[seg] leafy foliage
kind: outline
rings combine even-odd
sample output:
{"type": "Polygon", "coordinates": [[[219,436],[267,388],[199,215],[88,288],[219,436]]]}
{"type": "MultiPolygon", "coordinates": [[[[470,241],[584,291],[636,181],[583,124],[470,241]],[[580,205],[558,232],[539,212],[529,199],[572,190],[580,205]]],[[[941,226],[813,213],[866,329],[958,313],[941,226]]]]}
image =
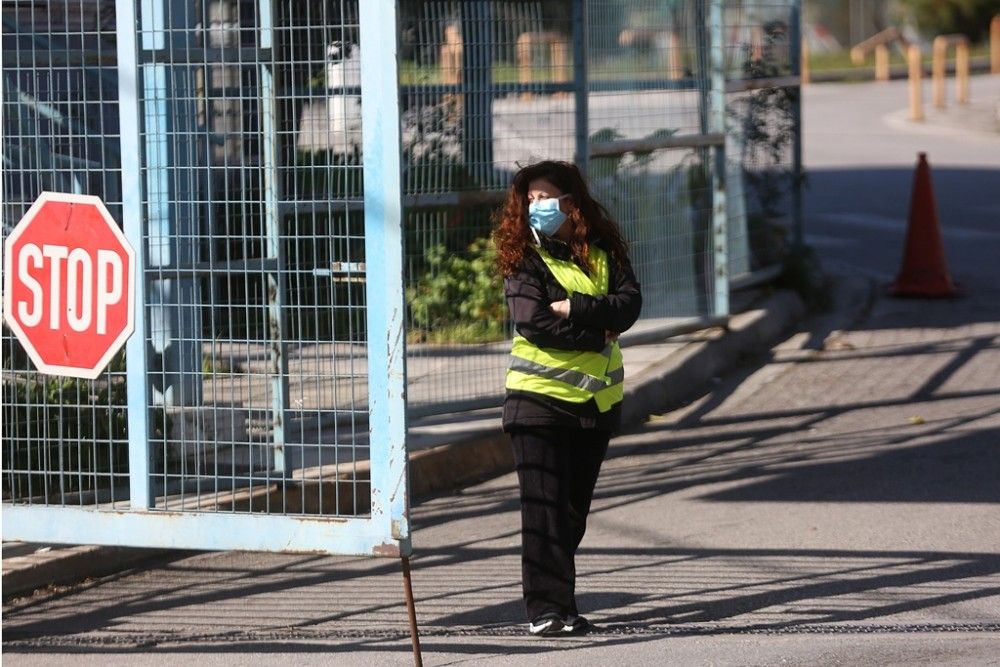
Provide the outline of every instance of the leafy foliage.
{"type": "Polygon", "coordinates": [[[799,93],[796,87],[775,87],[753,91],[731,107],[730,113],[741,126],[743,139],[741,163],[744,167],[744,177],[753,189],[764,214],[771,217],[779,216],[781,205],[795,185],[793,172],[788,160],[795,136],[795,119],[791,110],[799,93]]]}
{"type": "Polygon", "coordinates": [[[479,238],[471,243],[465,252],[458,253],[450,252],[443,243],[429,247],[426,252],[426,269],[413,285],[406,290],[410,313],[411,329],[409,338],[411,342],[450,343],[478,343],[502,340],[506,337],[506,309],[501,285],[495,269],[496,250],[489,238],[479,238]]]}
{"type": "Polygon", "coordinates": [[[973,42],[977,42],[985,38],[991,17],[1000,11],[996,0],[902,0],[904,5],[910,9],[921,31],[929,38],[941,34],[959,33],[964,34],[973,42]]]}

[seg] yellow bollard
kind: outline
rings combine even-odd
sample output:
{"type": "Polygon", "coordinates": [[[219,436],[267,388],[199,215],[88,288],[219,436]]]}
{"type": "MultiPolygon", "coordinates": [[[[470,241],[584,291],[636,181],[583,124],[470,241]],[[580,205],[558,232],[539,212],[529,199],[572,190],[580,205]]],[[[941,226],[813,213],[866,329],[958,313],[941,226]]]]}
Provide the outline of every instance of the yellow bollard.
{"type": "Polygon", "coordinates": [[[669,34],[669,44],[667,58],[667,75],[669,79],[676,80],[684,78],[683,54],[684,50],[680,32],[676,30],[672,30],[669,34]]]}
{"type": "Polygon", "coordinates": [[[900,43],[903,48],[908,48],[909,43],[898,28],[892,27],[884,30],[855,45],[850,51],[851,60],[857,65],[864,64],[867,53],[874,50],[875,56],[875,80],[880,81],[888,81],[891,77],[889,44],[896,42],[900,43]]]}
{"type": "MultiPolygon", "coordinates": [[[[535,33],[525,32],[518,37],[516,44],[516,49],[518,69],[518,77],[519,83],[523,85],[531,83],[533,78],[532,73],[532,53],[535,33]]],[[[534,95],[530,92],[525,91],[521,93],[521,99],[531,99],[534,95]]]]}
{"type": "Polygon", "coordinates": [[[990,28],[990,52],[991,74],[1000,74],[1000,13],[991,19],[990,28]]]}
{"type": "Polygon", "coordinates": [[[945,60],[947,45],[947,41],[940,36],[934,39],[932,47],[932,102],[935,108],[945,108],[945,69],[946,65],[945,60]]]}
{"type": "MultiPolygon", "coordinates": [[[[460,29],[455,23],[445,27],[444,34],[444,41],[440,48],[440,75],[442,84],[451,85],[457,85],[461,84],[463,76],[462,72],[464,43],[460,29]]],[[[456,119],[461,116],[464,100],[463,95],[455,93],[449,93],[442,96],[442,103],[448,110],[449,118],[456,119]]]]}
{"type": "Polygon", "coordinates": [[[764,45],[765,41],[763,28],[760,26],[753,26],[751,30],[750,44],[751,48],[750,60],[754,62],[761,62],[764,58],[764,45]]]}
{"type": "Polygon", "coordinates": [[[885,44],[879,44],[875,46],[875,79],[878,81],[889,81],[890,77],[889,50],[885,44]]]}
{"type": "Polygon", "coordinates": [[[967,104],[969,101],[969,85],[970,51],[968,41],[964,40],[957,43],[956,48],[956,101],[960,104],[967,104]]]}
{"type": "MultiPolygon", "coordinates": [[[[566,39],[556,34],[553,38],[550,44],[550,61],[552,72],[552,80],[556,82],[564,83],[569,81],[571,72],[569,64],[569,44],[566,39]]],[[[554,93],[554,97],[568,97],[569,93],[565,92],[554,93]]]]}
{"type": "Polygon", "coordinates": [[[809,58],[810,56],[808,40],[802,38],[801,45],[800,68],[800,85],[804,86],[810,83],[810,75],[809,58]]]}
{"type": "Polygon", "coordinates": [[[460,29],[454,25],[448,25],[444,31],[444,42],[440,48],[440,58],[441,80],[445,84],[460,84],[462,80],[463,41],[460,29]]]}
{"type": "Polygon", "coordinates": [[[958,102],[963,104],[969,102],[969,41],[965,35],[958,34],[940,35],[933,40],[932,83],[932,95],[934,107],[944,108],[946,104],[945,88],[946,60],[947,50],[950,45],[954,45],[956,50],[956,97],[958,102]]]}
{"type": "Polygon", "coordinates": [[[909,70],[909,85],[910,119],[914,121],[923,121],[924,117],[922,105],[922,78],[923,74],[922,55],[919,47],[915,45],[911,45],[907,51],[909,70]]]}
{"type": "MultiPolygon", "coordinates": [[[[535,63],[536,51],[547,50],[541,56],[547,59],[547,78],[554,82],[564,83],[570,81],[571,71],[569,56],[569,43],[565,35],[557,32],[524,32],[518,38],[516,44],[519,83],[525,85],[540,80],[544,80],[546,76],[539,78],[535,76],[536,70],[541,70],[541,63],[535,63]]],[[[532,99],[535,93],[525,91],[521,93],[521,99],[532,99]]],[[[567,92],[554,93],[555,98],[567,96],[567,92]]]]}

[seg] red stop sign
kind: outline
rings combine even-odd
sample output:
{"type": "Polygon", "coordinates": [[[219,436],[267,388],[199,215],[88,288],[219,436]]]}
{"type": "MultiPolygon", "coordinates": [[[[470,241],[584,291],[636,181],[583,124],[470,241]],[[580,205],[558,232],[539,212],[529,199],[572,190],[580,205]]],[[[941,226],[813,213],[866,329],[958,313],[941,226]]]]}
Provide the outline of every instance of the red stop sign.
{"type": "Polygon", "coordinates": [[[133,331],[135,253],[98,196],[43,192],[7,238],[4,245],[4,318],[38,369],[42,373],[95,379],[133,331]]]}

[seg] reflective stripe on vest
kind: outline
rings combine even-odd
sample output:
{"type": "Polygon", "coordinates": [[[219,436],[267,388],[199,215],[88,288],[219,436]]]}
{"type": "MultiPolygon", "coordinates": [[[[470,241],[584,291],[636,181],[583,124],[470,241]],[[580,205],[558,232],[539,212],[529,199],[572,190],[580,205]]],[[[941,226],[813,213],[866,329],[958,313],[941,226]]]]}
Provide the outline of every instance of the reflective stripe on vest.
{"type": "Polygon", "coordinates": [[[606,384],[603,380],[574,370],[554,368],[525,359],[514,357],[509,368],[514,371],[543,378],[556,380],[593,393],[605,388],[606,384]]]}
{"type": "MultiPolygon", "coordinates": [[[[538,347],[521,336],[515,336],[512,348],[512,362],[507,373],[506,388],[514,390],[532,392],[575,403],[583,403],[593,398],[600,412],[605,412],[622,400],[624,372],[620,348],[617,342],[609,343],[602,352],[577,351],[538,347]]],[[[571,295],[576,292],[599,296],[607,293],[609,284],[609,266],[606,252],[599,248],[591,247],[592,276],[588,276],[574,262],[555,259],[541,249],[535,248],[558,282],[571,295]]]]}

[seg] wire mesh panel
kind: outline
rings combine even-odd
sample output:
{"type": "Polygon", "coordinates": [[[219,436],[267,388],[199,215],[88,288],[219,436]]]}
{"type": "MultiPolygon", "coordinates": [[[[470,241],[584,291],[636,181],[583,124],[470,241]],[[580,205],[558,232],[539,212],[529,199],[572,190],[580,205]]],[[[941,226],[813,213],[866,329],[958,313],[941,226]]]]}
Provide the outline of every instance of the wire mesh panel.
{"type": "MultiPolygon", "coordinates": [[[[4,234],[42,189],[100,195],[127,228],[123,200],[134,197],[146,301],[141,342],[129,354],[143,359],[142,393],[129,383],[146,416],[133,438],[148,438],[150,506],[158,511],[365,517],[370,507],[371,353],[369,336],[372,270],[367,209],[363,114],[361,15],[372,8],[353,0],[154,0],[130,3],[86,0],[43,2],[4,2],[4,234]],[[114,31],[125,7],[130,14],[128,58],[135,61],[134,99],[118,101],[121,36],[114,31]],[[118,136],[122,113],[135,112],[134,140],[118,136]]],[[[701,0],[400,0],[399,16],[398,146],[402,192],[410,415],[494,405],[501,400],[511,332],[488,238],[493,214],[517,168],[541,159],[576,160],[625,232],[646,299],[641,326],[666,328],[677,319],[726,314],[726,272],[735,277],[779,260],[796,193],[797,98],[795,57],[796,0],[727,1],[723,15],[710,16],[720,3],[701,0]],[[729,80],[725,132],[714,100],[722,73],[729,80]],[[724,175],[713,170],[723,143],[728,158],[724,175]],[[728,220],[718,225],[720,202],[728,220]]],[[[4,328],[5,497],[70,500],[71,492],[124,502],[127,385],[122,357],[98,380],[66,383],[37,375],[4,328]],[[30,454],[27,443],[43,432],[62,444],[30,454]]],[[[364,62],[386,56],[376,47],[364,62]]]]}
{"type": "Polygon", "coordinates": [[[649,1],[590,0],[589,21],[602,35],[591,38],[589,70],[590,136],[595,150],[591,160],[590,176],[631,240],[634,265],[644,291],[643,318],[648,319],[713,315],[713,259],[710,149],[698,140],[709,133],[709,26],[705,2],[698,0],[675,2],[649,1]],[[632,141],[631,150],[609,151],[604,145],[632,141]]]}
{"type": "Polygon", "coordinates": [[[726,60],[727,84],[727,189],[734,203],[730,208],[730,267],[734,278],[743,273],[780,264],[793,242],[796,213],[794,203],[799,186],[800,176],[795,154],[800,138],[798,65],[798,2],[794,0],[732,0],[725,3],[727,36],[726,60]]]}
{"type": "Polygon", "coordinates": [[[500,284],[493,267],[493,249],[488,240],[492,215],[518,167],[542,159],[573,159],[575,134],[572,56],[573,32],[570,3],[497,1],[429,2],[403,1],[402,123],[404,180],[407,196],[406,238],[409,321],[409,402],[411,414],[446,411],[496,403],[501,394],[509,352],[509,324],[500,284]]]}
{"type": "Polygon", "coordinates": [[[596,195],[609,207],[631,242],[633,261],[644,290],[645,326],[667,325],[674,319],[716,314],[712,208],[711,145],[709,115],[709,23],[705,1],[669,2],[662,0],[599,0],[534,3],[479,0],[475,2],[404,2],[404,95],[403,138],[409,209],[407,235],[411,415],[495,404],[501,399],[506,357],[507,319],[499,280],[489,280],[493,248],[486,242],[491,218],[516,168],[543,159],[576,160],[587,170],[596,195]]]}
{"type": "Polygon", "coordinates": [[[117,402],[113,392],[125,388],[119,366],[89,385],[38,379],[4,331],[4,420],[18,435],[4,439],[4,480],[5,524],[28,538],[42,534],[53,541],[396,554],[407,551],[402,313],[398,84],[394,3],[309,2],[254,0],[147,0],[117,4],[118,16],[100,14],[116,3],[72,2],[60,48],[50,48],[61,34],[33,3],[4,4],[4,24],[20,48],[4,55],[4,160],[25,140],[49,143],[5,172],[5,190],[23,198],[5,198],[5,230],[42,187],[102,194],[125,220],[126,234],[140,250],[141,324],[128,346],[128,398],[117,402]],[[66,425],[67,405],[90,423],[88,436],[66,425]],[[39,27],[54,64],[38,75],[39,27]],[[122,151],[95,153],[102,139],[122,146],[122,151]],[[133,509],[99,520],[91,509],[133,509]],[[364,44],[370,55],[362,68],[359,51],[364,44]],[[48,168],[59,158],[73,169],[48,168]],[[33,446],[40,436],[53,445],[33,446]],[[87,506],[75,515],[68,505],[87,506]],[[386,340],[369,346],[373,334],[386,340]]]}
{"type": "MultiPolygon", "coordinates": [[[[2,223],[4,240],[42,191],[100,195],[117,221],[121,221],[120,155],[116,104],[118,100],[114,3],[91,0],[57,0],[46,2],[11,1],[0,5],[3,27],[2,223]]],[[[107,510],[128,501],[128,437],[124,354],[119,354],[95,381],[38,374],[22,347],[5,323],[2,332],[1,423],[2,435],[3,501],[44,505],[95,505],[107,510]]]]}
{"type": "Polygon", "coordinates": [[[358,7],[343,2],[265,4],[216,1],[174,4],[164,17],[143,16],[139,48],[143,86],[145,173],[151,254],[146,276],[153,298],[148,344],[155,373],[150,407],[162,410],[151,440],[158,509],[363,516],[370,506],[364,228],[362,201],[360,57],[358,7]]]}

